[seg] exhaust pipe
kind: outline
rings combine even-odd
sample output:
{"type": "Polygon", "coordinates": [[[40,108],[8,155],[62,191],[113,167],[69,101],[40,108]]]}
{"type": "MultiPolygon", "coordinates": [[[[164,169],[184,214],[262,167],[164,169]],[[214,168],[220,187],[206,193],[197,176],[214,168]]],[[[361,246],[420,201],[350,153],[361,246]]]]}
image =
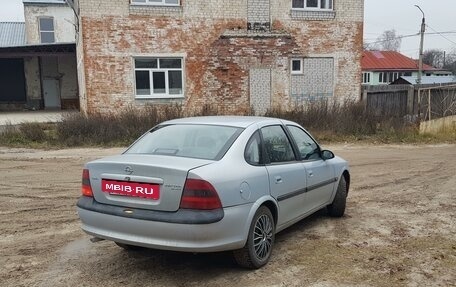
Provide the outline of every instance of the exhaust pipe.
{"type": "Polygon", "coordinates": [[[104,240],[106,239],[95,237],[93,237],[89,240],[93,243],[96,243],[104,240]]]}

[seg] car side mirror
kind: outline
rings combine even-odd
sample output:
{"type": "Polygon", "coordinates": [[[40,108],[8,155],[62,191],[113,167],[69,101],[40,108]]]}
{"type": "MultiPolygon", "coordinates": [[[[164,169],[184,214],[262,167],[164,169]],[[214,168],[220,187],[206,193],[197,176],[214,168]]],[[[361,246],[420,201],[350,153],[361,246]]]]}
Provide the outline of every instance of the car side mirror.
{"type": "Polygon", "coordinates": [[[323,150],[321,153],[322,159],[325,160],[329,160],[334,158],[335,157],[334,153],[328,150],[323,150]]]}

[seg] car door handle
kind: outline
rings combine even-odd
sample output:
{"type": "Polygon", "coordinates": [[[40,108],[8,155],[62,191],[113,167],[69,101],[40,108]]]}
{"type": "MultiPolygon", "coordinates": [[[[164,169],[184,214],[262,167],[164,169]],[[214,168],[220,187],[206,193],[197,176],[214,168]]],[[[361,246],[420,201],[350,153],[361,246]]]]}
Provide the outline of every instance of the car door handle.
{"type": "Polygon", "coordinates": [[[281,176],[275,176],[275,183],[278,184],[282,183],[283,181],[281,176]]]}
{"type": "Polygon", "coordinates": [[[313,171],[312,170],[308,170],[308,177],[313,177],[313,171]]]}

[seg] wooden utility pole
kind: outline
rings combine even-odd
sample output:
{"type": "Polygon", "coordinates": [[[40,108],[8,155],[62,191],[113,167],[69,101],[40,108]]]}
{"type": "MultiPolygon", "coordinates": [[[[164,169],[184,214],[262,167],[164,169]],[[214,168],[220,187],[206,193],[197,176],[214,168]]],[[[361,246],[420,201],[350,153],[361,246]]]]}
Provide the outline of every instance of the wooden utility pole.
{"type": "Polygon", "coordinates": [[[423,15],[422,20],[420,33],[421,35],[420,45],[419,60],[419,70],[417,79],[417,83],[418,85],[421,84],[422,80],[423,66],[423,55],[424,39],[424,35],[426,27],[425,20],[425,15],[422,9],[418,5],[414,5],[422,12],[423,15]]]}
{"type": "Polygon", "coordinates": [[[446,65],[446,51],[444,51],[443,58],[443,66],[441,67],[445,67],[446,65]]]}

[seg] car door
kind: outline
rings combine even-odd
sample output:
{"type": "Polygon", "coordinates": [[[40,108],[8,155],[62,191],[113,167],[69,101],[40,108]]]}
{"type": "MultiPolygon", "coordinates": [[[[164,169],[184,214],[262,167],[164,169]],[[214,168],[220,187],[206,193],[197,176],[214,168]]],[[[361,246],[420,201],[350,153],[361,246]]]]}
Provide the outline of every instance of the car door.
{"type": "Polygon", "coordinates": [[[280,125],[274,125],[261,128],[261,132],[265,162],[269,177],[269,183],[271,195],[277,200],[279,206],[278,225],[279,226],[293,220],[302,215],[302,206],[304,202],[305,195],[306,179],[305,170],[301,162],[297,160],[290,141],[282,126],[280,125]]]}
{"type": "Polygon", "coordinates": [[[334,168],[330,160],[324,160],[321,158],[320,149],[318,145],[304,130],[297,126],[289,125],[286,127],[290,133],[293,140],[299,153],[300,159],[306,173],[307,186],[305,202],[303,206],[306,212],[310,212],[320,208],[329,203],[329,201],[335,189],[335,182],[337,181],[334,168]]]}

